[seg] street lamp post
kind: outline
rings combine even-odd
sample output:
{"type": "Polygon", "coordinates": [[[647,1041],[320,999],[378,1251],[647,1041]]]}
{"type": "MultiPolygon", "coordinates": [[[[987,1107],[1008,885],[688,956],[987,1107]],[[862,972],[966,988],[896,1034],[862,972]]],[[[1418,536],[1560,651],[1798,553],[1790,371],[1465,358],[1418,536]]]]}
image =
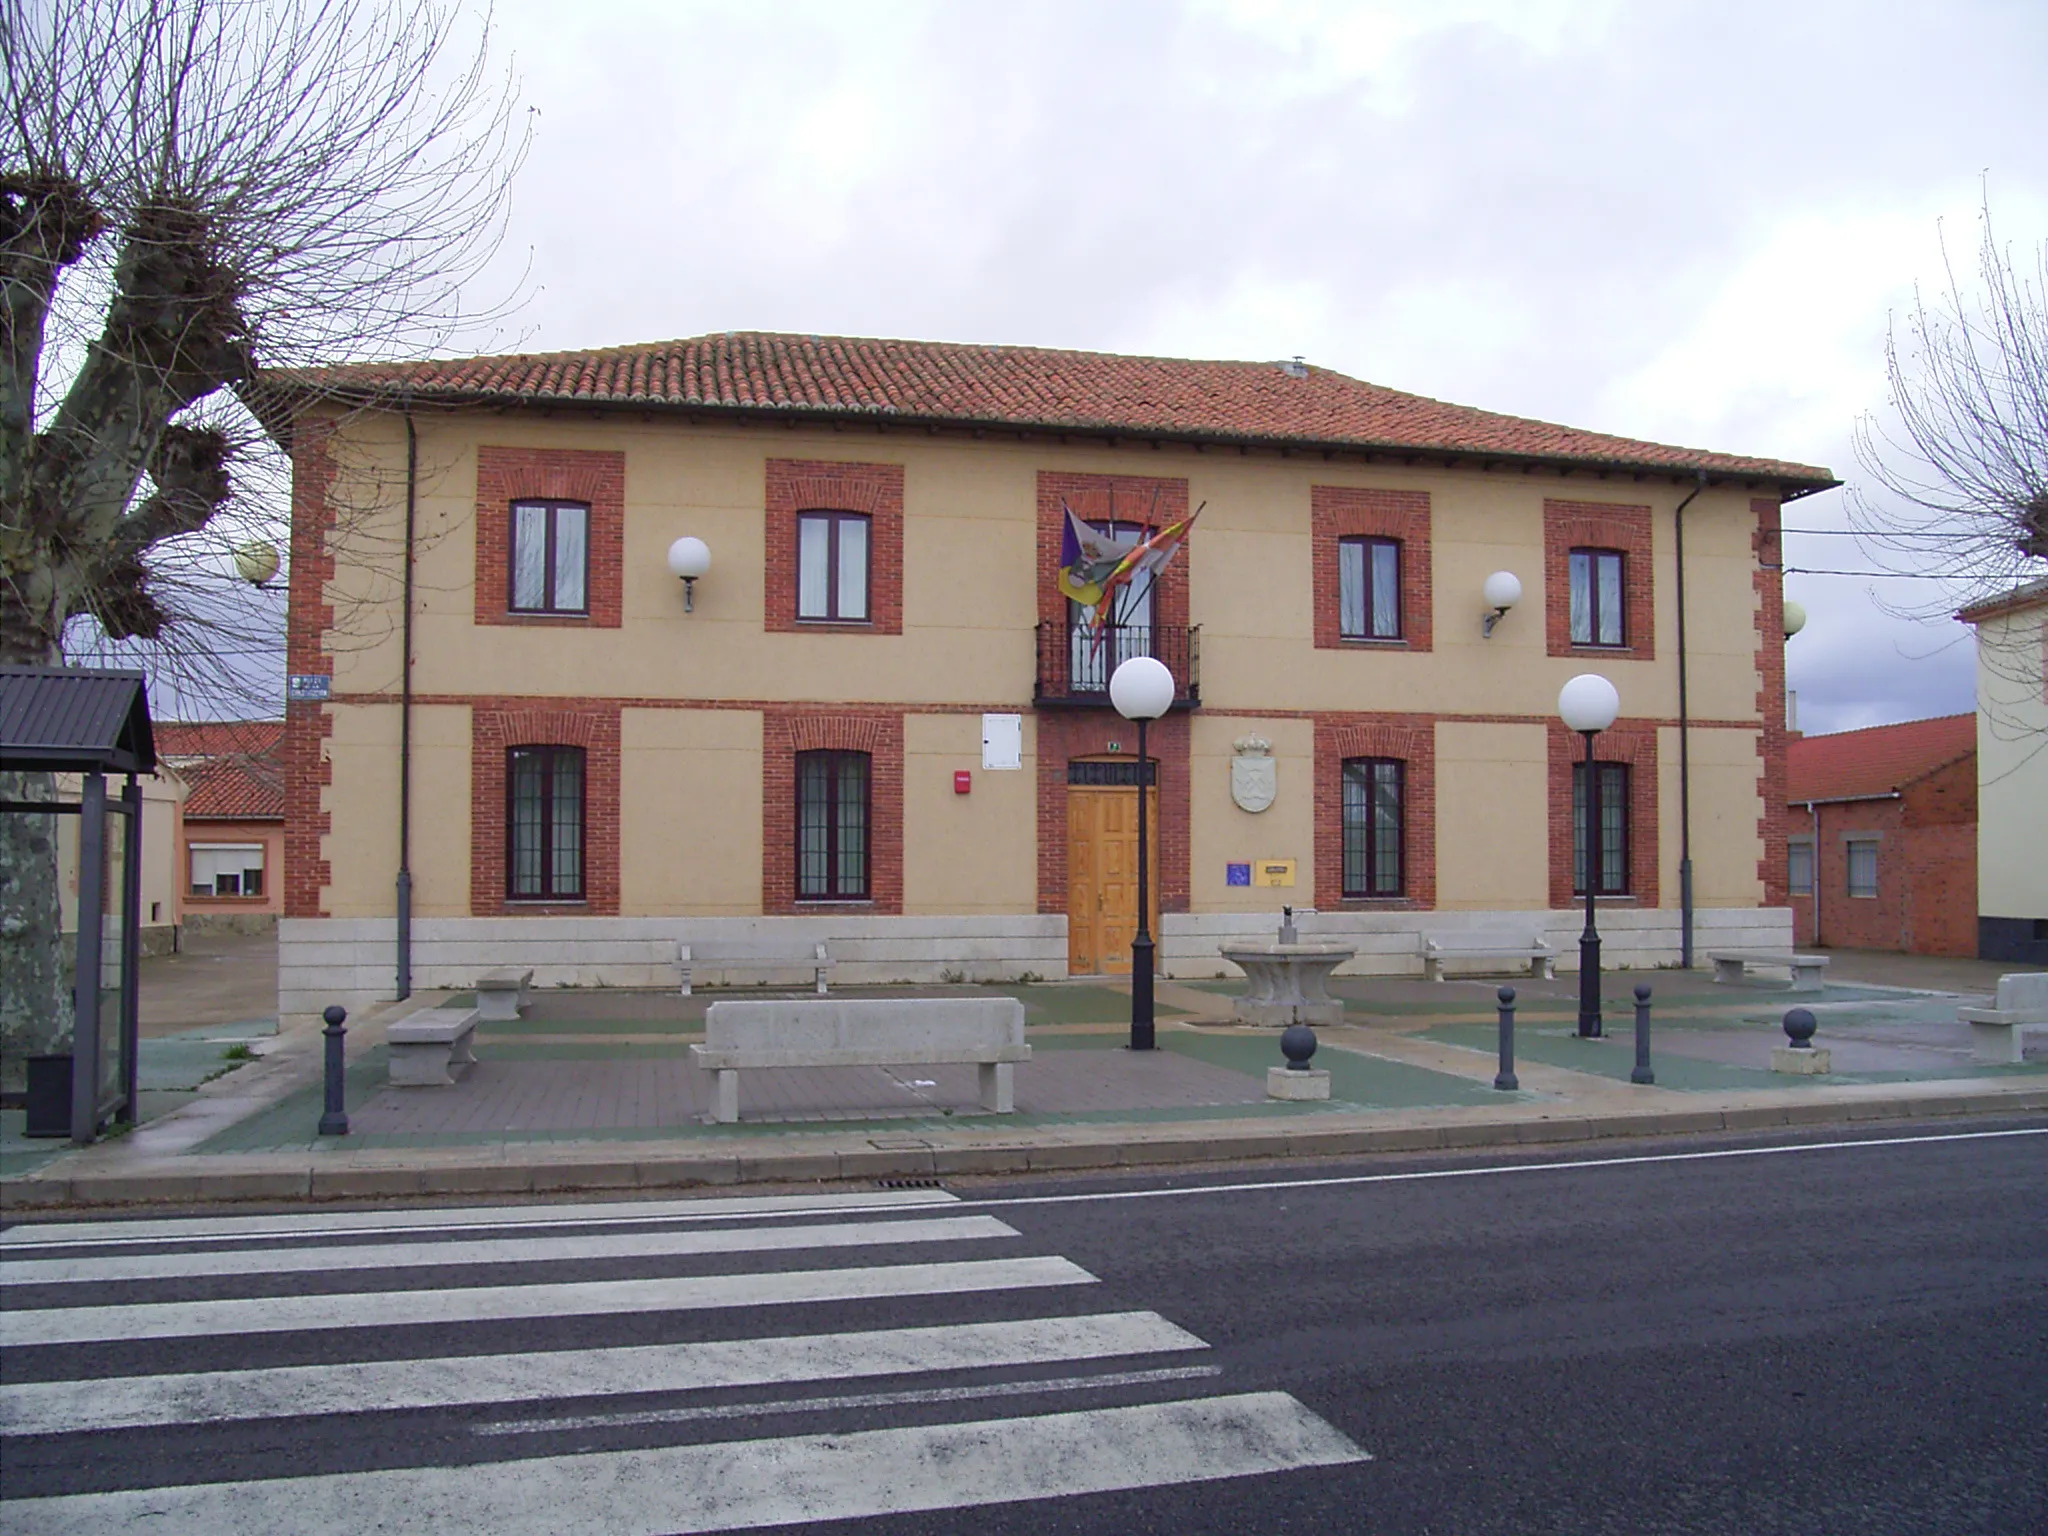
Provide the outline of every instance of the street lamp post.
{"type": "Polygon", "coordinates": [[[1136,655],[1118,665],[1109,682],[1110,700],[1120,714],[1138,725],[1138,851],[1137,924],[1132,946],[1132,1011],[1129,1046],[1134,1052],[1154,1049],[1154,943],[1149,931],[1148,757],[1148,723],[1164,715],[1172,704],[1175,686],[1169,669],[1154,657],[1136,655]]]}
{"type": "Polygon", "coordinates": [[[1594,833],[1599,824],[1599,789],[1593,754],[1595,735],[1611,726],[1619,714],[1619,696],[1612,683],[1599,674],[1580,674],[1570,679],[1559,692],[1558,711],[1568,728],[1583,735],[1585,742],[1586,809],[1584,827],[1586,920],[1580,941],[1580,999],[1577,1034],[1584,1038],[1597,1038],[1603,1034],[1600,1006],[1600,944],[1595,915],[1596,870],[1594,833]]]}

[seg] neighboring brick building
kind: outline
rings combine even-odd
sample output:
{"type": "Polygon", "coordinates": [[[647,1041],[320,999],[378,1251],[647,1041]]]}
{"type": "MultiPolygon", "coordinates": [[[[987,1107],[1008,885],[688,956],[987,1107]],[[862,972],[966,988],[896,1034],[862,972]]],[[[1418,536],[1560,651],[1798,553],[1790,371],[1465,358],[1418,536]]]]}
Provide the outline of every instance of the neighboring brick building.
{"type": "Polygon", "coordinates": [[[1977,955],[1977,772],[1975,715],[1957,715],[1792,740],[1787,752],[1788,880],[1797,944],[1965,957],[1977,955]]]}
{"type": "Polygon", "coordinates": [[[271,926],[283,909],[283,866],[285,799],[282,759],[283,721],[161,722],[155,728],[159,759],[174,768],[187,787],[176,848],[179,922],[182,926],[249,929],[271,926]]]}
{"type": "Polygon", "coordinates": [[[1787,946],[1780,503],[1835,484],[1817,467],[1629,440],[1427,400],[1296,363],[1186,361],[1019,348],[736,333],[601,351],[267,374],[248,397],[295,462],[284,776],[287,811],[279,976],[285,1014],[392,995],[403,794],[407,793],[413,984],[468,986],[478,969],[519,960],[545,985],[672,983],[674,947],[779,932],[793,947],[829,937],[849,982],[1126,971],[1134,921],[1138,784],[1152,782],[1158,961],[1171,975],[1219,975],[1219,945],[1273,935],[1280,906],[1316,907],[1311,932],[1357,942],[1355,970],[1417,974],[1422,933],[1462,926],[1547,932],[1570,955],[1589,874],[1612,964],[1671,964],[1681,951],[1680,804],[1690,802],[1696,950],[1787,946]],[[1127,591],[1100,641],[1056,579],[1066,512],[1115,538],[1161,528],[1207,506],[1153,589],[1127,591]],[[1117,661],[1144,652],[1170,667],[1178,695],[1143,768],[1105,687],[1117,661]],[[1580,806],[1579,742],[1554,720],[1559,686],[1588,670],[1617,685],[1623,716],[1599,741],[1595,809],[1580,806]],[[712,565],[686,596],[665,558],[681,535],[706,541],[712,565]],[[1504,569],[1523,584],[1523,602],[1486,633],[1486,578],[1504,569]],[[1693,647],[1679,688],[1678,551],[1693,647]]]}

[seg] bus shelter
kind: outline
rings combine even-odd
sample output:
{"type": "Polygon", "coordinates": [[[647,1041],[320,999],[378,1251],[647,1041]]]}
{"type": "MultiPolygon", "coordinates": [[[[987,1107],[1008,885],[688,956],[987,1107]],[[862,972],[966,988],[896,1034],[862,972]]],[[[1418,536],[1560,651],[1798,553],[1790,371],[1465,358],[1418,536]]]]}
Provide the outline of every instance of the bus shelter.
{"type": "MultiPolygon", "coordinates": [[[[76,870],[75,939],[69,998],[72,1015],[71,1048],[66,1055],[28,1059],[30,1134],[66,1134],[78,1145],[91,1143],[111,1121],[137,1121],[142,791],[138,776],[154,772],[156,761],[143,673],[123,670],[0,666],[0,769],[10,774],[56,775],[56,798],[0,797],[0,817],[76,817],[75,837],[53,835],[60,915],[72,882],[59,871],[68,863],[76,870]],[[116,774],[126,778],[118,793],[110,792],[108,779],[116,774]]],[[[9,939],[7,944],[47,942],[32,931],[9,939]]],[[[59,988],[49,1005],[61,1009],[64,989],[59,988]]]]}

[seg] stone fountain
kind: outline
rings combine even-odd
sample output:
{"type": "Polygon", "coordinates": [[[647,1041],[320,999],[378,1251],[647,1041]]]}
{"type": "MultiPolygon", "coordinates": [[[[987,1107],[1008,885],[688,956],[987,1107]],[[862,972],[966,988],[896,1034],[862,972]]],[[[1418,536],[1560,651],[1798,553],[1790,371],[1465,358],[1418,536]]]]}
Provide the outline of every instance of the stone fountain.
{"type": "Polygon", "coordinates": [[[1331,1026],[1344,1022],[1344,1002],[1328,994],[1327,980],[1334,971],[1357,954],[1353,945],[1300,942],[1292,907],[1284,907],[1277,943],[1225,946],[1220,954],[1246,971],[1248,990],[1233,1001],[1233,1017],[1240,1023],[1281,1029],[1292,1025],[1331,1026]]]}

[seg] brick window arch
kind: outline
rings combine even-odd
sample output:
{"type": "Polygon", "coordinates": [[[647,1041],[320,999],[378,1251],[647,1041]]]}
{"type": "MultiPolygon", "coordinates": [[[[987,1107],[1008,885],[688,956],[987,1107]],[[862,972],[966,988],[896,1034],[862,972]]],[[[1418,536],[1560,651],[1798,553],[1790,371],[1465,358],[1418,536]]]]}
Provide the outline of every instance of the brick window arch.
{"type": "MultiPolygon", "coordinates": [[[[1601,654],[1645,661],[1655,658],[1655,621],[1651,508],[1643,506],[1547,499],[1544,503],[1546,650],[1550,656],[1601,654]],[[1587,557],[1618,556],[1622,604],[1616,615],[1621,642],[1602,644],[1597,626],[1589,643],[1573,642],[1573,557],[1575,552],[1587,557]]],[[[1599,594],[1601,571],[1596,559],[1586,564],[1582,574],[1593,595],[1599,594]]]]}
{"type": "Polygon", "coordinates": [[[1431,909],[1436,901],[1435,837],[1434,722],[1426,716],[1328,713],[1316,716],[1314,732],[1315,811],[1314,816],[1315,898],[1318,908],[1431,909]],[[1345,764],[1363,760],[1398,764],[1400,810],[1399,855],[1401,887],[1398,895],[1347,895],[1345,888],[1345,764]]]}
{"type": "MultiPolygon", "coordinates": [[[[1626,895],[1614,898],[1651,908],[1659,904],[1658,743],[1655,723],[1621,720],[1595,737],[1595,763],[1626,766],[1628,804],[1624,835],[1627,855],[1626,895]]],[[[1578,830],[1576,782],[1584,756],[1584,738],[1553,719],[1548,730],[1549,788],[1549,896],[1552,910],[1568,910],[1584,903],[1576,878],[1578,830]]]]}
{"type": "Polygon", "coordinates": [[[764,628],[770,632],[817,631],[898,635],[902,633],[905,470],[901,464],[768,459],[765,468],[765,551],[764,628]],[[864,619],[798,618],[799,519],[805,514],[852,514],[867,521],[864,531],[867,588],[864,619]]]}
{"type": "Polygon", "coordinates": [[[1431,502],[1428,492],[1312,485],[1311,491],[1312,626],[1315,646],[1326,650],[1360,646],[1427,652],[1433,648],[1431,502]],[[1387,635],[1366,623],[1359,634],[1346,633],[1344,565],[1347,545],[1366,558],[1360,574],[1370,592],[1373,573],[1368,546],[1375,542],[1394,546],[1392,564],[1396,591],[1391,607],[1398,620],[1395,634],[1387,635]]]}
{"type": "Polygon", "coordinates": [[[817,910],[822,901],[853,901],[866,913],[901,914],[903,895],[903,805],[904,731],[901,713],[820,713],[797,706],[779,706],[763,714],[763,822],[762,909],[765,914],[793,915],[817,910]],[[866,759],[866,890],[864,896],[799,892],[800,760],[825,761],[810,754],[850,754],[866,759]]]}
{"type": "Polygon", "coordinates": [[[474,622],[479,625],[619,628],[622,622],[625,454],[617,451],[519,448],[483,445],[477,449],[477,475],[474,622]],[[565,529],[544,516],[541,548],[557,553],[571,544],[579,544],[584,569],[581,590],[567,594],[575,600],[557,602],[548,584],[549,569],[543,561],[543,602],[521,601],[515,569],[515,506],[542,507],[586,509],[579,529],[565,529]]]}
{"type": "Polygon", "coordinates": [[[620,710],[617,705],[568,705],[507,701],[495,708],[488,702],[472,709],[471,866],[470,908],[473,915],[617,914],[619,907],[620,710]],[[537,748],[573,749],[579,756],[581,804],[580,897],[565,895],[559,882],[536,896],[513,896],[515,750],[537,748]]]}

